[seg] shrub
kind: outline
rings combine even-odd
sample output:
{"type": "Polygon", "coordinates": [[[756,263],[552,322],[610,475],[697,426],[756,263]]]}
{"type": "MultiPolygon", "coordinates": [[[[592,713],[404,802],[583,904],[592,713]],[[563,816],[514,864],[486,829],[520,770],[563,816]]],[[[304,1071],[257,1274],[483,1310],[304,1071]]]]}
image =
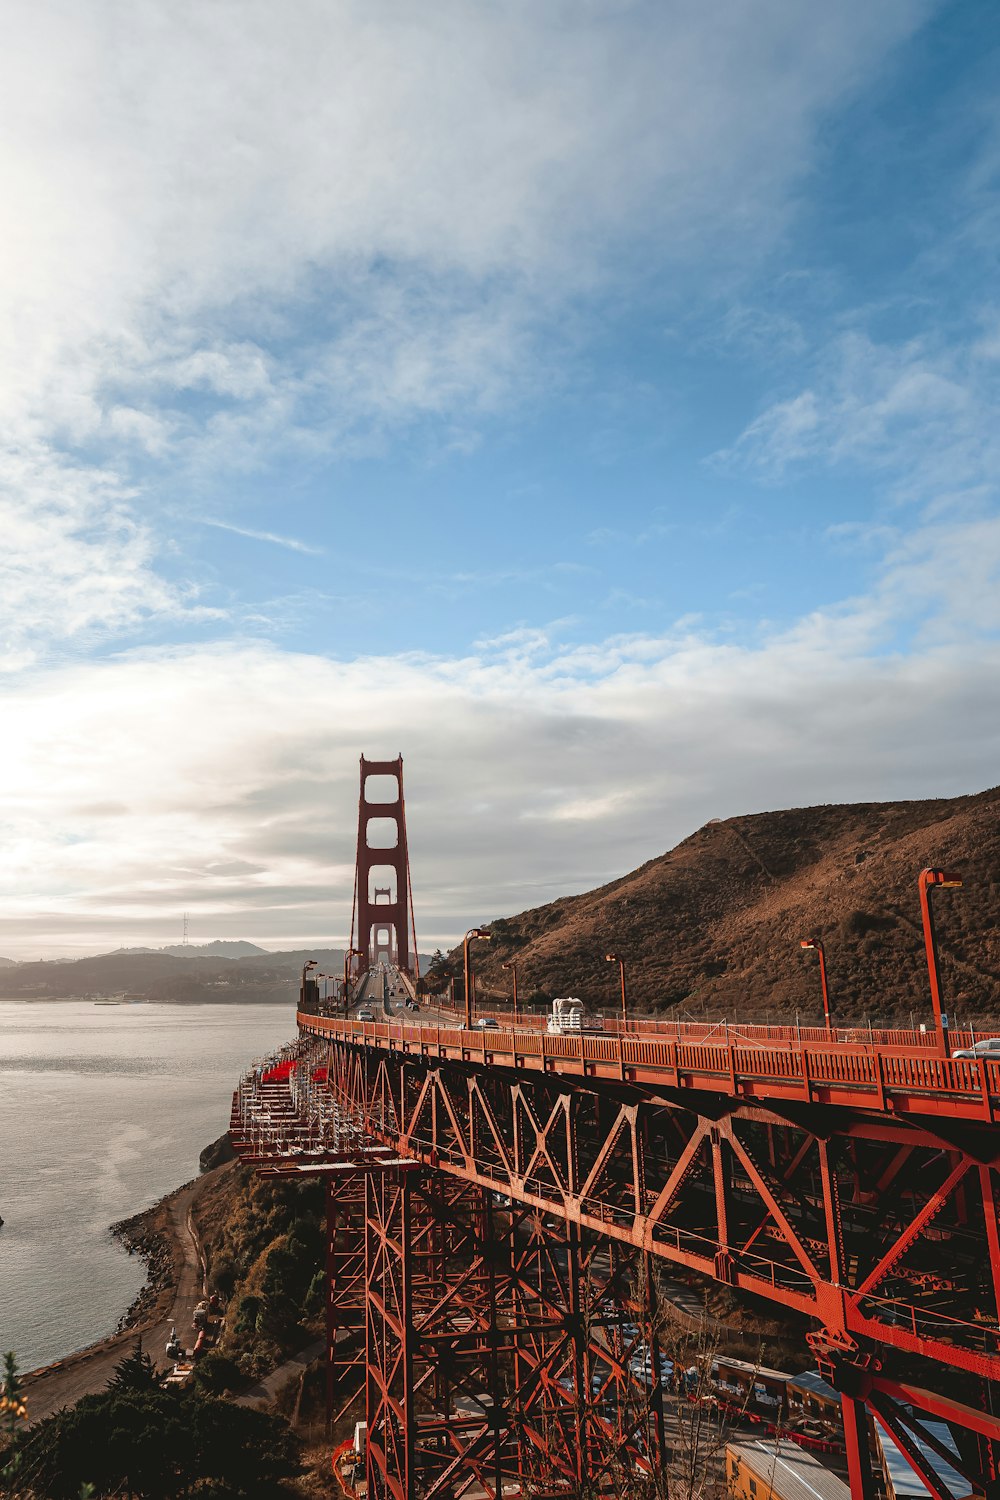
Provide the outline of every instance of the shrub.
{"type": "Polygon", "coordinates": [[[242,1382],[239,1368],[233,1359],[218,1351],[213,1350],[202,1356],[195,1368],[195,1381],[202,1390],[211,1395],[220,1395],[236,1390],[242,1382]]]}
{"type": "Polygon", "coordinates": [[[282,1419],[200,1394],[197,1390],[129,1389],[126,1384],[91,1396],[38,1424],[18,1439],[18,1455],[35,1492],[55,1500],[76,1500],[84,1486],[92,1485],[95,1496],[130,1494],[146,1500],[169,1500],[191,1493],[236,1497],[280,1493],[280,1483],[301,1473],[299,1443],[282,1419]]]}

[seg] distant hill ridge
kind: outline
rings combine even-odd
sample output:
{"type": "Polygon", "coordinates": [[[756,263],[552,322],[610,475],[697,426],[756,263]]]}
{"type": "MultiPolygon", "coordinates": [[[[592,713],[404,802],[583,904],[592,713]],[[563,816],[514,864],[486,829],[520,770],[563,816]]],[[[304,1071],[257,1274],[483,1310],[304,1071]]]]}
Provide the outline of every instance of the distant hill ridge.
{"type": "MultiPolygon", "coordinates": [[[[177,945],[161,950],[135,948],[74,960],[0,964],[0,997],[50,999],[114,995],[128,992],[156,1002],[179,1003],[269,1002],[294,1004],[304,963],[315,958],[319,971],[336,976],[343,973],[344,949],[319,947],[269,952],[249,942],[221,942],[197,946],[203,951],[193,952],[195,945],[177,945]],[[234,947],[246,951],[230,956],[234,947]]],[[[431,956],[420,954],[421,968],[425,970],[431,956]]]]}
{"type": "Polygon", "coordinates": [[[234,959],[260,955],[271,956],[268,951],[251,942],[239,940],[215,940],[211,942],[199,944],[173,944],[156,949],[148,947],[121,948],[106,956],[117,954],[143,954],[162,953],[182,958],[194,958],[207,956],[234,959]]]}
{"type": "MultiPolygon", "coordinates": [[[[845,1020],[928,1018],[930,1007],[916,881],[923,866],[942,866],[962,874],[965,889],[938,893],[936,911],[946,1003],[959,1017],[1000,1018],[1000,787],[977,795],[935,800],[819,806],[713,820],[668,852],[598,889],[490,922],[495,939],[474,949],[479,997],[508,997],[511,983],[499,964],[517,958],[520,995],[580,995],[596,1004],[614,1004],[619,975],[603,956],[612,951],[625,957],[629,992],[636,1007],[675,1014],[792,1019],[798,1010],[804,1022],[822,1018],[815,955],[801,952],[799,939],[818,936],[825,941],[834,1013],[845,1020]]],[[[460,973],[461,949],[451,959],[460,973]]]]}

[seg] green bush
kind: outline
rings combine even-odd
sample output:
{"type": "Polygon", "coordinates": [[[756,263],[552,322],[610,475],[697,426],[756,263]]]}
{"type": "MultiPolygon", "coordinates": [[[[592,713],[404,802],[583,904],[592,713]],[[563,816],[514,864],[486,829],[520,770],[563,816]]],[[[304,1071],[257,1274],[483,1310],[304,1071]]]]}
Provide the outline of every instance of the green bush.
{"type": "Polygon", "coordinates": [[[76,1500],[84,1486],[91,1485],[97,1498],[128,1493],[145,1500],[170,1500],[190,1493],[234,1497],[280,1494],[282,1482],[302,1473],[298,1441],[282,1419],[204,1395],[195,1390],[135,1389],[127,1381],[44,1420],[16,1440],[23,1478],[34,1493],[52,1500],[76,1500]]]}
{"type": "Polygon", "coordinates": [[[196,1365],[194,1376],[196,1384],[205,1392],[212,1395],[222,1395],[228,1392],[237,1390],[242,1383],[241,1373],[235,1361],[221,1352],[213,1350],[202,1356],[196,1365]]]}

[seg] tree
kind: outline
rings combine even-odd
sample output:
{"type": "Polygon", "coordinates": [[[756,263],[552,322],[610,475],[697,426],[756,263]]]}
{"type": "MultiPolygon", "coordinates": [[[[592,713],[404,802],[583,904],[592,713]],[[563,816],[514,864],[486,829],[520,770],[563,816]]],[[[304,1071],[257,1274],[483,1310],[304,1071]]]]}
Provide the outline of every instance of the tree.
{"type": "Polygon", "coordinates": [[[90,1484],[96,1497],[127,1495],[142,1500],[172,1500],[192,1492],[237,1497],[279,1493],[282,1482],[301,1473],[298,1441],[283,1419],[206,1396],[191,1388],[181,1392],[158,1387],[142,1390],[112,1387],[48,1418],[16,1439],[24,1484],[35,1494],[54,1500],[77,1500],[83,1486],[90,1484]]]}
{"type": "Polygon", "coordinates": [[[15,1479],[20,1466],[20,1458],[14,1446],[21,1424],[27,1421],[27,1408],[22,1395],[15,1354],[9,1350],[4,1357],[4,1378],[0,1391],[0,1460],[5,1460],[0,1468],[0,1480],[6,1484],[15,1479]]]}
{"type": "Polygon", "coordinates": [[[129,1391],[141,1392],[160,1389],[163,1378],[156,1370],[150,1357],[144,1350],[140,1336],[133,1350],[118,1363],[108,1384],[108,1389],[122,1392],[129,1391]]]}
{"type": "Polygon", "coordinates": [[[438,994],[446,987],[449,981],[453,976],[453,969],[446,955],[438,947],[432,956],[425,975],[426,987],[431,994],[438,994]]]}
{"type": "Polygon", "coordinates": [[[223,1395],[227,1392],[237,1390],[243,1382],[240,1370],[235,1360],[216,1350],[212,1350],[202,1356],[195,1366],[194,1379],[199,1388],[211,1395],[223,1395]]]}

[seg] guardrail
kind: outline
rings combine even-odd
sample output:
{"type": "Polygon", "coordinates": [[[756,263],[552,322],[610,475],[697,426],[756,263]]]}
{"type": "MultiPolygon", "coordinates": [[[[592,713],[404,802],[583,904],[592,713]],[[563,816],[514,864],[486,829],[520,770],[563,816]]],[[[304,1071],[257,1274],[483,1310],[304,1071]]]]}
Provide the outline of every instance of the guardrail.
{"type": "MultiPolygon", "coordinates": [[[[662,1036],[688,1041],[737,1039],[755,1043],[788,1042],[906,1048],[935,1051],[939,1048],[938,1035],[931,1026],[924,1030],[899,1027],[882,1027],[871,1025],[833,1027],[829,1033],[824,1026],[751,1023],[734,1023],[725,1019],[712,1022],[680,1021],[649,1017],[636,1017],[623,1024],[620,1014],[591,1010],[591,1014],[601,1016],[602,1029],[607,1035],[662,1036]]],[[[1000,1030],[962,1027],[950,1031],[951,1049],[968,1047],[979,1041],[1000,1036],[1000,1030]]],[[[517,1018],[516,1030],[546,1031],[549,1015],[523,1011],[517,1018]]],[[[502,1028],[512,1028],[513,1017],[510,1009],[485,1009],[477,1005],[475,1011],[476,1019],[491,1017],[502,1028]]],[[[452,1016],[456,1025],[463,1026],[464,1011],[430,1001],[435,1010],[452,1016]]]]}
{"type": "Polygon", "coordinates": [[[947,1058],[922,1047],[854,1043],[811,1042],[794,1035],[778,1041],[754,1043],[741,1031],[698,1040],[658,1035],[552,1035],[533,1029],[496,1028],[483,1031],[459,1027],[393,1022],[362,1022],[298,1013],[301,1030],[385,1049],[478,1064],[609,1077],[634,1084],[729,1093],[742,1099],[794,1099],[884,1112],[949,1116],[994,1123],[1000,1096],[1000,1060],[947,1058]]]}

